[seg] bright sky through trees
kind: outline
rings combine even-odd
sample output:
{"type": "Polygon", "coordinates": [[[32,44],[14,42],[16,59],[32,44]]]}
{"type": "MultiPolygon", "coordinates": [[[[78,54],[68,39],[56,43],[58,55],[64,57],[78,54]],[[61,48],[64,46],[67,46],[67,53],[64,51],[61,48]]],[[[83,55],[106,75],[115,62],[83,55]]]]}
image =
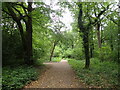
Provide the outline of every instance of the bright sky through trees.
{"type": "MultiPolygon", "coordinates": [[[[10,2],[1,2],[2,18],[1,24],[2,32],[2,73],[0,74],[0,78],[2,85],[2,90],[7,90],[33,88],[76,88],[85,86],[85,88],[109,88],[118,89],[120,86],[118,78],[119,74],[118,72],[119,68],[120,50],[120,41],[119,43],[120,37],[120,27],[118,12],[119,14],[120,8],[118,2],[113,1],[109,2],[104,2],[111,0],[80,0],[83,2],[73,2],[76,0],[26,0],[26,2],[14,2],[10,2]],[[91,1],[87,3],[86,1],[91,1]],[[93,3],[92,1],[97,1],[93,3]],[[78,83],[74,82],[78,81],[78,83]]],[[[22,0],[15,0],[20,1],[22,0]]]]}
{"type": "MultiPolygon", "coordinates": [[[[66,25],[67,29],[65,30],[72,30],[72,28],[70,24],[73,22],[73,19],[69,10],[68,9],[68,8],[63,9],[66,11],[62,13],[62,16],[64,16],[59,19],[66,25]]],[[[52,8],[55,10],[61,9],[60,8],[60,6],[55,4],[60,0],[52,0],[54,1],[50,0],[52,1],[49,0],[47,1],[43,1],[48,5],[52,4],[52,8]]],[[[62,28],[61,31],[64,31],[65,29],[66,28],[62,28]]],[[[70,1],[71,0],[69,0],[69,1],[70,1]]]]}

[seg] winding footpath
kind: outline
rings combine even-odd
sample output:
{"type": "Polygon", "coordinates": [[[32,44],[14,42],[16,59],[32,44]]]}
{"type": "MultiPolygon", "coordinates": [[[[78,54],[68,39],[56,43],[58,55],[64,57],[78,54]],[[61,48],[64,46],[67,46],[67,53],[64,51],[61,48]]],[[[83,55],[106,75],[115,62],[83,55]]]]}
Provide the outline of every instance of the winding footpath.
{"type": "Polygon", "coordinates": [[[68,63],[67,60],[61,60],[61,62],[53,62],[45,63],[48,68],[49,66],[49,69],[48,69],[41,75],[37,81],[34,81],[26,86],[24,87],[27,88],[84,88],[82,84],[80,84],[80,83],[76,77],[74,72],[68,63]]]}

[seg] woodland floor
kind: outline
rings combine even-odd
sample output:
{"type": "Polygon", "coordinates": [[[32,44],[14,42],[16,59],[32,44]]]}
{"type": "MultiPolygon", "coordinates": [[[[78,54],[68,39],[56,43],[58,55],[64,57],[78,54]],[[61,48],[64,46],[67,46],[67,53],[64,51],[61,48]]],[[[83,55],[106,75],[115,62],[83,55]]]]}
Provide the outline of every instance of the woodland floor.
{"type": "Polygon", "coordinates": [[[61,62],[53,62],[45,63],[46,66],[50,68],[48,69],[43,73],[41,74],[43,75],[40,75],[39,79],[36,81],[31,82],[31,83],[24,87],[27,88],[84,88],[85,85],[84,85],[80,83],[78,78],[76,77],[74,72],[68,63],[67,60],[61,60],[61,62]]]}

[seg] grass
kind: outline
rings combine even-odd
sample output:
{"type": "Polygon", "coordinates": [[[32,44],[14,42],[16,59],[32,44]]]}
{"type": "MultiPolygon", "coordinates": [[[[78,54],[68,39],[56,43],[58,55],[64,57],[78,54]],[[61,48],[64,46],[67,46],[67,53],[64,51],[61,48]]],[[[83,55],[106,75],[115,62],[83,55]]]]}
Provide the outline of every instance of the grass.
{"type": "Polygon", "coordinates": [[[62,58],[60,57],[53,57],[52,60],[52,62],[60,62],[62,58]]]}
{"type": "Polygon", "coordinates": [[[20,89],[28,83],[30,83],[32,81],[37,79],[39,73],[38,73],[36,68],[32,66],[22,66],[10,67],[9,66],[1,68],[3,69],[2,72],[2,89],[5,90],[10,90],[14,89],[12,90],[20,89]]]}
{"type": "Polygon", "coordinates": [[[100,62],[98,59],[92,58],[91,61],[90,69],[82,69],[84,68],[84,64],[85,64],[84,60],[80,60],[82,61],[78,60],[70,59],[68,61],[69,63],[76,72],[77,75],[82,81],[84,83],[89,87],[93,87],[97,88],[97,87],[101,88],[99,87],[104,88],[113,88],[118,87],[118,65],[117,63],[108,61],[100,62]]]}

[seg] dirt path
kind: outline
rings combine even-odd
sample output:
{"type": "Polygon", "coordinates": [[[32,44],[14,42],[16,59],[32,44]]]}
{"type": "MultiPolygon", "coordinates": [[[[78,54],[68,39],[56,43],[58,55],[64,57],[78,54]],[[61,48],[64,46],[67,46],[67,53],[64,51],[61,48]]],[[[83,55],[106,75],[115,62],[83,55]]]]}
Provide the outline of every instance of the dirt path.
{"type": "Polygon", "coordinates": [[[26,86],[24,87],[27,88],[83,88],[83,87],[79,82],[77,78],[76,80],[75,74],[66,60],[60,60],[62,61],[58,63],[56,62],[45,63],[49,68],[46,72],[42,74],[38,80],[33,82],[26,86]]]}

